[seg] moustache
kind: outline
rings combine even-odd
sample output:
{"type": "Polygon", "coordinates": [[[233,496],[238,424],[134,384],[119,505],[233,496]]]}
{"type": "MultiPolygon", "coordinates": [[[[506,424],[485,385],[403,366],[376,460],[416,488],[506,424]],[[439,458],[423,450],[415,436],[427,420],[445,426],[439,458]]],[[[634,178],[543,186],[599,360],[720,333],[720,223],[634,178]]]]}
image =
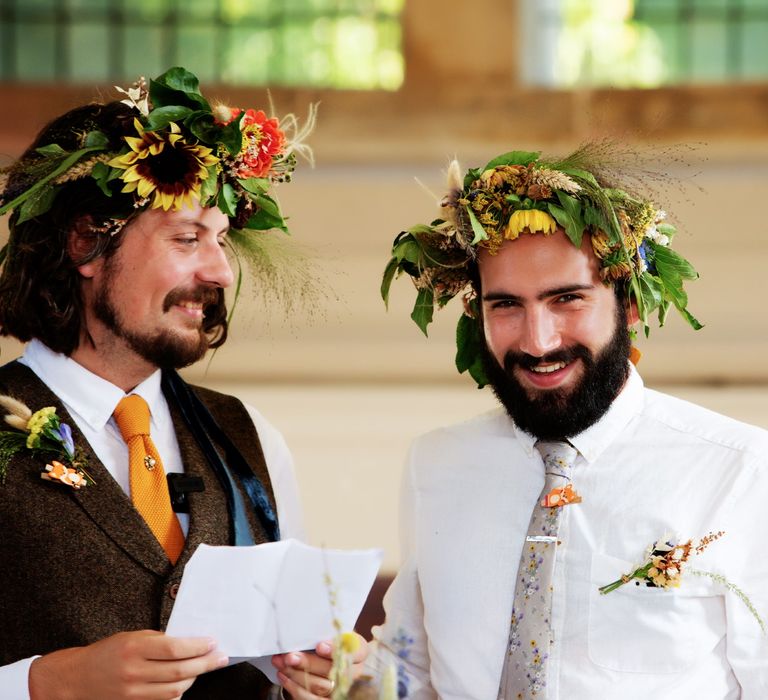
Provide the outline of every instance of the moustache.
{"type": "Polygon", "coordinates": [[[218,287],[200,286],[190,289],[186,289],[178,288],[170,291],[164,299],[163,308],[164,312],[168,312],[173,306],[182,302],[189,302],[200,303],[205,308],[218,303],[221,301],[222,290],[218,287]]]}
{"type": "Polygon", "coordinates": [[[503,366],[506,372],[510,373],[517,367],[528,370],[540,364],[545,363],[563,362],[567,364],[577,359],[581,359],[588,363],[592,363],[593,359],[592,352],[584,345],[577,344],[568,348],[564,348],[542,356],[535,356],[525,353],[517,352],[510,350],[505,354],[503,366]]]}

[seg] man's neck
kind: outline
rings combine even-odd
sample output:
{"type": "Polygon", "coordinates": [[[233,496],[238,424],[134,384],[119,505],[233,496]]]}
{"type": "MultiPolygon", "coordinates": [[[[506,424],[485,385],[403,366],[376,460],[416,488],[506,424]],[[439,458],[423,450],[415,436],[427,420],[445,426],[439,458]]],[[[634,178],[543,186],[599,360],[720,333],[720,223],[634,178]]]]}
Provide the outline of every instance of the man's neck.
{"type": "Polygon", "coordinates": [[[70,354],[70,358],[94,374],[119,387],[127,393],[151,375],[157,368],[128,348],[119,343],[102,344],[98,346],[92,341],[84,341],[70,354]]]}

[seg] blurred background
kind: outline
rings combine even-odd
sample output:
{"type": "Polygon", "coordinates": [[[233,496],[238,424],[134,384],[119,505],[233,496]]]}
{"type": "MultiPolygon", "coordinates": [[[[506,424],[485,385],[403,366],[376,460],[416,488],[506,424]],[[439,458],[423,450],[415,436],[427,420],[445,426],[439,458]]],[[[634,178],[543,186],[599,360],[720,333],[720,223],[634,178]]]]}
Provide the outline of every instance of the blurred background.
{"type": "MultiPolygon", "coordinates": [[[[295,239],[306,245],[314,259],[318,294],[300,300],[287,314],[252,287],[241,298],[229,342],[211,360],[185,372],[191,380],[235,394],[254,405],[282,430],[295,455],[310,542],[335,547],[384,547],[386,571],[393,572],[398,564],[397,491],[408,442],[420,433],[494,407],[494,398],[453,369],[453,336],[460,309],[453,303],[439,315],[426,340],[409,318],[415,292],[407,280],[395,284],[388,312],[378,292],[391,241],[400,230],[435,218],[449,159],[457,156],[465,167],[479,167],[497,154],[518,148],[562,155],[588,139],[613,138],[621,145],[627,164],[664,173],[663,178],[646,177],[679,228],[676,247],[695,264],[703,279],[689,285],[690,309],[706,326],[695,333],[676,318],[638,343],[645,354],[639,368],[647,384],[768,428],[768,326],[763,304],[768,294],[768,1],[753,0],[281,0],[0,0],[0,165],[19,155],[46,120],[90,99],[113,99],[113,85],[129,86],[139,75],[154,77],[173,65],[184,65],[200,77],[204,94],[233,106],[268,108],[270,96],[278,116],[292,111],[301,119],[312,101],[321,103],[317,127],[311,138],[317,167],[299,165],[293,183],[276,191],[295,239]]],[[[4,339],[2,360],[15,358],[20,347],[4,339]]]]}

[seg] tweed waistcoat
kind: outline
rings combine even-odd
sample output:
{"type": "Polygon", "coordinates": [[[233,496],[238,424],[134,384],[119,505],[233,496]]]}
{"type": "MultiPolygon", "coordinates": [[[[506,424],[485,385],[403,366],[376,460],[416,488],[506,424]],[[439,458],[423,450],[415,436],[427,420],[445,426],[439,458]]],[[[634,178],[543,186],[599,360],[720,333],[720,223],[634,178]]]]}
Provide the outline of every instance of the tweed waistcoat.
{"type": "MultiPolygon", "coordinates": [[[[11,458],[5,484],[0,485],[0,590],[4,596],[0,608],[0,664],[68,647],[86,645],[123,630],[165,629],[183,568],[198,544],[230,545],[230,520],[224,492],[174,405],[170,407],[185,472],[203,478],[205,491],[188,494],[190,522],[186,545],[176,565],[172,565],[140,514],[91,449],[56,396],[25,366],[13,361],[0,368],[0,391],[25,403],[33,411],[53,405],[62,421],[72,428],[74,444],[84,452],[88,472],[96,482],[78,491],[40,478],[46,458],[24,451],[11,458]]],[[[244,406],[235,398],[199,388],[195,390],[263,483],[274,506],[274,497],[258,436],[244,406]]],[[[190,700],[206,698],[251,699],[266,696],[268,681],[250,664],[240,664],[201,677],[184,696],[190,700]]],[[[254,515],[250,520],[255,542],[267,541],[254,515]]]]}

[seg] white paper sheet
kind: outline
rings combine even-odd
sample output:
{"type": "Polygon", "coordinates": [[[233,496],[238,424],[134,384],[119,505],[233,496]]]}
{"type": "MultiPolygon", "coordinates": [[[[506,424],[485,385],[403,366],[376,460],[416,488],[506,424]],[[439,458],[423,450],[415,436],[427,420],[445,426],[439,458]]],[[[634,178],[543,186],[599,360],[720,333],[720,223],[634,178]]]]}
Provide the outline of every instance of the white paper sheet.
{"type": "Polygon", "coordinates": [[[230,664],[249,659],[275,679],[269,659],[273,654],[314,648],[317,642],[330,639],[335,635],[333,620],[338,619],[343,630],[352,630],[381,564],[382,550],[345,551],[316,548],[291,539],[249,547],[214,547],[201,544],[186,565],[178,593],[166,631],[170,636],[207,636],[216,639],[218,649],[230,657],[230,664]],[[326,577],[330,577],[335,603],[333,609],[326,577]]]}

